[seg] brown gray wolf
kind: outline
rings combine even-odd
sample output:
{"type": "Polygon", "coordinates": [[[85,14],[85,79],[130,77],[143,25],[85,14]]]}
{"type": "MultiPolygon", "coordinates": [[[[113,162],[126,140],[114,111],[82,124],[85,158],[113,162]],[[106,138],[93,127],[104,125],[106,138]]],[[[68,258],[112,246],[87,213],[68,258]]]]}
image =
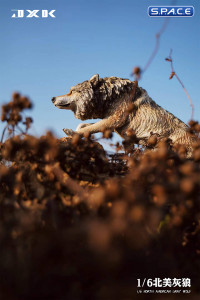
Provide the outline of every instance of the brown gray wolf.
{"type": "MultiPolygon", "coordinates": [[[[166,137],[170,139],[173,144],[185,144],[191,151],[191,144],[195,141],[188,132],[188,126],[183,122],[172,114],[154,102],[143,88],[137,86],[135,90],[134,97],[132,92],[135,87],[135,82],[128,79],[124,79],[116,77],[99,78],[98,73],[89,79],[71,88],[68,94],[51,98],[53,103],[58,108],[72,110],[76,118],[83,120],[92,119],[103,119],[95,123],[87,124],[80,124],[75,131],[80,134],[90,134],[100,132],[106,129],[114,131],[125,139],[128,130],[133,130],[140,144],[144,145],[152,133],[162,138],[166,137]],[[132,104],[132,110],[128,109],[132,104]]],[[[70,129],[63,129],[67,135],[71,135],[75,132],[70,129]]]]}

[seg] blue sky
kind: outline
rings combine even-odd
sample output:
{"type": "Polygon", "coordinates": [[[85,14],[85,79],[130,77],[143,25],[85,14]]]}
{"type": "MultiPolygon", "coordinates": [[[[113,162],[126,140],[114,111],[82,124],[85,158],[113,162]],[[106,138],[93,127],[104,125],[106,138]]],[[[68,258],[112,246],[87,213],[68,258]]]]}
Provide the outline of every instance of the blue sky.
{"type": "MultiPolygon", "coordinates": [[[[153,50],[155,43],[155,35],[162,25],[164,18],[150,18],[147,14],[148,5],[170,5],[170,0],[150,0],[146,1],[136,0],[51,0],[2,0],[0,14],[1,42],[0,53],[1,75],[0,90],[0,104],[9,101],[13,91],[17,91],[30,97],[34,104],[34,109],[26,114],[33,116],[34,124],[31,133],[39,135],[50,129],[59,137],[63,136],[62,127],[75,129],[81,120],[75,119],[72,112],[55,108],[50,101],[52,97],[67,93],[71,86],[90,78],[94,73],[99,73],[100,77],[115,76],[131,79],[130,74],[134,65],[143,68],[153,50]],[[56,18],[38,19],[11,19],[11,9],[56,9],[56,18]]],[[[160,41],[160,47],[156,57],[140,81],[139,85],[146,89],[151,97],[159,104],[186,122],[190,119],[191,111],[188,100],[182,88],[175,78],[169,81],[170,69],[170,64],[164,60],[168,55],[171,48],[173,49],[174,68],[184,83],[194,103],[195,109],[195,119],[200,119],[199,85],[200,75],[200,5],[198,0],[177,0],[177,5],[193,5],[195,9],[195,16],[190,18],[171,18],[167,28],[160,41]]]]}

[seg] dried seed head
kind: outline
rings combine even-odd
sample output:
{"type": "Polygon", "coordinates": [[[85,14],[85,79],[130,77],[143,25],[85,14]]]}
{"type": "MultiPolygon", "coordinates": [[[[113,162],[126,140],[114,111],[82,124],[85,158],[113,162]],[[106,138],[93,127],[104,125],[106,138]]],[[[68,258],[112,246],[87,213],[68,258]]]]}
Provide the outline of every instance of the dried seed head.
{"type": "Polygon", "coordinates": [[[196,149],[195,151],[194,149],[193,156],[195,161],[200,161],[200,149],[196,149]]]}
{"type": "Polygon", "coordinates": [[[140,67],[137,66],[133,68],[132,75],[133,75],[138,79],[139,79],[141,75],[141,71],[140,67]]]}
{"type": "Polygon", "coordinates": [[[112,131],[108,129],[106,129],[103,133],[103,138],[110,139],[112,138],[112,131]]]}
{"type": "Polygon", "coordinates": [[[155,146],[157,143],[157,136],[155,135],[154,135],[150,136],[150,138],[148,140],[147,144],[150,146],[155,146]]]}
{"type": "Polygon", "coordinates": [[[78,143],[80,139],[80,135],[75,133],[72,137],[72,138],[71,142],[73,146],[77,146],[78,143]]]}
{"type": "Polygon", "coordinates": [[[195,185],[192,179],[189,178],[185,178],[181,180],[180,187],[181,189],[184,193],[189,194],[193,192],[195,185]]]}
{"type": "Polygon", "coordinates": [[[172,79],[174,77],[175,73],[176,72],[172,72],[169,78],[170,79],[172,79]]]}

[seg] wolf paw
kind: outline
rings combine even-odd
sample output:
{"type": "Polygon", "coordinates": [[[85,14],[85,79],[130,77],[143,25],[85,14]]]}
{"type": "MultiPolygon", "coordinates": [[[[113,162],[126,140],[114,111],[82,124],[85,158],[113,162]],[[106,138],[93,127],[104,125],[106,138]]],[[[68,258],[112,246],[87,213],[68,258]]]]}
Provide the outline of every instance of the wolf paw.
{"type": "Polygon", "coordinates": [[[75,133],[72,129],[68,129],[64,128],[63,130],[66,135],[69,136],[73,136],[74,132],[75,133]]]}

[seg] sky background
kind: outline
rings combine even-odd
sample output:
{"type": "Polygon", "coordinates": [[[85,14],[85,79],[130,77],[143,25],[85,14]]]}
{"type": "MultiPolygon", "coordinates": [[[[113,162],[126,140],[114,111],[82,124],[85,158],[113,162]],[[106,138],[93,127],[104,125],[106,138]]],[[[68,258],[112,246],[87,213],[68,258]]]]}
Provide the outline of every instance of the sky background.
{"type": "MultiPolygon", "coordinates": [[[[33,116],[34,122],[31,133],[39,136],[47,130],[51,130],[59,137],[65,136],[61,128],[69,128],[74,129],[82,121],[76,119],[71,111],[57,109],[51,102],[51,97],[65,94],[69,91],[71,86],[88,79],[94,74],[99,73],[100,77],[114,76],[131,79],[131,71],[134,66],[144,67],[155,46],[155,35],[161,27],[165,18],[150,18],[147,14],[147,8],[151,5],[169,5],[171,1],[165,0],[149,0],[145,1],[137,0],[53,0],[1,0],[0,7],[0,37],[1,41],[0,54],[1,75],[0,86],[0,105],[10,100],[13,91],[18,91],[24,95],[29,96],[34,104],[34,109],[26,112],[27,116],[33,116]],[[11,19],[11,9],[56,9],[56,18],[38,19],[34,18],[28,19],[11,19]]],[[[159,50],[154,60],[139,83],[157,103],[174,114],[185,122],[189,121],[191,114],[189,102],[182,88],[176,79],[169,80],[170,70],[170,64],[164,60],[169,54],[170,49],[173,49],[174,68],[184,83],[193,101],[195,108],[194,118],[200,120],[200,103],[199,98],[200,76],[200,5],[198,0],[177,0],[176,5],[193,5],[195,9],[195,17],[171,18],[165,32],[161,37],[159,50]]],[[[4,124],[0,124],[1,131],[4,124]]]]}

